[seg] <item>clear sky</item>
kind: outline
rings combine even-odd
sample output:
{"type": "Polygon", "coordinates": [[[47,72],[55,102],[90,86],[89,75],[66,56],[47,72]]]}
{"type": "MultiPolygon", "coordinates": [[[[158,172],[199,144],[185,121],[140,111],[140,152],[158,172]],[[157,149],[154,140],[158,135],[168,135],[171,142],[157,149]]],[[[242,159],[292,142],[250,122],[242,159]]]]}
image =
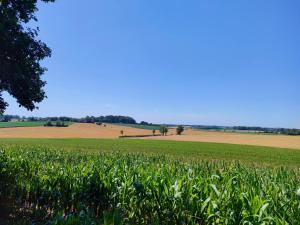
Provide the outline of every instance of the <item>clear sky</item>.
{"type": "Polygon", "coordinates": [[[157,123],[174,123],[224,125],[254,125],[274,127],[300,127],[300,0],[247,0],[239,1],[209,0],[205,1],[159,0],[103,0],[76,1],[58,0],[53,4],[41,3],[38,15],[40,31],[40,37],[53,51],[53,56],[42,63],[49,69],[43,78],[47,81],[46,91],[48,98],[39,105],[40,109],[30,112],[18,107],[14,100],[6,95],[10,105],[6,113],[11,114],[42,116],[57,116],[61,115],[79,117],[90,115],[94,116],[111,114],[132,116],[137,119],[157,123]]]}

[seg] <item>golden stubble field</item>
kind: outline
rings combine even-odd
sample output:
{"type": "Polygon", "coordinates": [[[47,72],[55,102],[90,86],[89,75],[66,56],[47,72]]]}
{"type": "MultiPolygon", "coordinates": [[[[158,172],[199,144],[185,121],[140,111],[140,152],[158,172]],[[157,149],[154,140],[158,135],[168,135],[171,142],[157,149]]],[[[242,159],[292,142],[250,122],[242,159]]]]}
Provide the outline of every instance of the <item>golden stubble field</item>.
{"type": "Polygon", "coordinates": [[[175,129],[168,136],[162,137],[164,136],[148,137],[147,139],[165,140],[186,141],[206,142],[225,143],[235,144],[250,145],[261,146],[278,147],[285,148],[300,149],[300,136],[275,135],[263,134],[236,133],[223,132],[209,131],[205,131],[195,130],[189,129],[184,132],[183,135],[175,135],[175,129]]]}
{"type": "MultiPolygon", "coordinates": [[[[113,125],[109,124],[105,127],[93,124],[76,123],[64,128],[52,127],[28,127],[6,128],[0,128],[0,138],[118,138],[120,135],[120,131],[123,130],[125,135],[143,135],[152,134],[152,130],[147,130],[117,125],[113,125]]],[[[202,131],[189,129],[184,132],[183,135],[175,135],[175,129],[170,129],[167,136],[163,136],[147,137],[142,139],[185,141],[208,142],[237,144],[252,145],[300,149],[300,136],[271,135],[257,134],[250,134],[230,133],[222,132],[202,131]]]]}
{"type": "Polygon", "coordinates": [[[141,129],[133,128],[122,126],[107,124],[106,127],[94,124],[84,123],[75,123],[67,127],[42,127],[44,126],[36,127],[27,127],[5,128],[0,128],[0,138],[118,138],[120,135],[120,131],[123,130],[125,135],[150,134],[150,131],[141,129]]]}

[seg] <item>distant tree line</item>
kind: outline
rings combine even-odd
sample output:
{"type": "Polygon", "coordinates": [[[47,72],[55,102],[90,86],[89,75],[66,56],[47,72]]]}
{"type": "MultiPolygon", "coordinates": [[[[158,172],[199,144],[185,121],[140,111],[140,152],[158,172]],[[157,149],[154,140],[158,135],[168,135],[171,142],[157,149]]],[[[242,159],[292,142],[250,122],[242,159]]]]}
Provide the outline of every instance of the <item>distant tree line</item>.
{"type": "Polygon", "coordinates": [[[248,131],[273,134],[277,134],[294,135],[300,135],[300,129],[279,128],[269,128],[254,126],[253,127],[247,126],[217,126],[199,125],[194,125],[190,127],[197,129],[210,130],[219,130],[224,131],[228,130],[239,131],[248,131]]]}
{"type": "Polygon", "coordinates": [[[300,129],[288,129],[280,128],[282,129],[277,129],[277,133],[289,135],[300,135],[300,129]]]}
{"type": "Polygon", "coordinates": [[[17,115],[0,115],[0,121],[3,122],[8,122],[12,120],[16,120],[20,121],[21,119],[21,117],[17,115]]]}
{"type": "Polygon", "coordinates": [[[91,116],[87,116],[83,118],[78,119],[74,119],[71,121],[75,122],[92,123],[115,123],[132,124],[136,124],[136,120],[131,117],[127,116],[119,116],[110,115],[106,116],[101,116],[97,117],[91,116]]]}
{"type": "Polygon", "coordinates": [[[290,135],[300,135],[300,129],[296,129],[280,128],[272,128],[256,127],[238,126],[233,127],[234,130],[258,131],[258,132],[269,133],[283,134],[290,135]]]}
{"type": "Polygon", "coordinates": [[[47,127],[68,127],[68,124],[64,123],[66,122],[57,121],[54,123],[51,121],[49,121],[45,123],[44,126],[47,127]]]}
{"type": "Polygon", "coordinates": [[[141,120],[140,125],[144,125],[148,126],[157,125],[157,124],[150,123],[143,121],[142,122],[141,120]]]}
{"type": "Polygon", "coordinates": [[[222,126],[210,125],[192,125],[191,127],[195,129],[211,130],[223,130],[229,128],[229,127],[222,126]]]}
{"type": "MultiPolygon", "coordinates": [[[[95,117],[96,116],[88,116],[81,118],[75,118],[63,116],[57,117],[22,117],[15,115],[2,115],[0,118],[1,123],[2,122],[6,122],[10,121],[14,119],[20,121],[51,121],[49,122],[57,121],[68,122],[89,123],[114,123],[133,124],[137,124],[136,120],[131,117],[127,116],[121,116],[117,115],[117,116],[112,115],[95,117]]],[[[149,124],[150,123],[144,122],[145,123],[149,124]]]]}

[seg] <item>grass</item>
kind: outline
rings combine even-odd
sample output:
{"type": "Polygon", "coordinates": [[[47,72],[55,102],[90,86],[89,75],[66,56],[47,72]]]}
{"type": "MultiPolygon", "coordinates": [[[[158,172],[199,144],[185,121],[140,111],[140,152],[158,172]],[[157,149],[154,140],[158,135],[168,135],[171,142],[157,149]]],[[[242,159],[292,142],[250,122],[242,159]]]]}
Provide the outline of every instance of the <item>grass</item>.
{"type": "Polygon", "coordinates": [[[42,126],[46,123],[43,121],[37,121],[31,122],[25,121],[23,122],[0,122],[0,128],[4,128],[21,127],[29,127],[42,126]]]}
{"type": "Polygon", "coordinates": [[[263,165],[280,166],[299,167],[300,163],[300,150],[279,148],[242,145],[213,143],[191,142],[170,141],[152,140],[117,139],[40,139],[0,139],[0,144],[18,145],[41,146],[53,147],[57,149],[63,149],[69,151],[76,151],[78,150],[91,153],[108,152],[135,153],[143,153],[153,155],[165,155],[172,158],[197,161],[197,160],[232,161],[239,161],[243,163],[252,164],[263,165]]]}
{"type": "MultiPolygon", "coordinates": [[[[42,126],[47,122],[45,121],[25,121],[23,122],[0,122],[0,128],[5,128],[22,127],[33,127],[42,126]]],[[[64,123],[69,125],[72,123],[70,122],[66,122],[64,123]]],[[[54,121],[53,123],[54,125],[56,121],[54,121]]]]}
{"type": "Polygon", "coordinates": [[[132,124],[124,124],[120,123],[116,125],[131,127],[134,128],[136,128],[150,130],[158,130],[160,126],[158,125],[148,125],[132,124]]]}

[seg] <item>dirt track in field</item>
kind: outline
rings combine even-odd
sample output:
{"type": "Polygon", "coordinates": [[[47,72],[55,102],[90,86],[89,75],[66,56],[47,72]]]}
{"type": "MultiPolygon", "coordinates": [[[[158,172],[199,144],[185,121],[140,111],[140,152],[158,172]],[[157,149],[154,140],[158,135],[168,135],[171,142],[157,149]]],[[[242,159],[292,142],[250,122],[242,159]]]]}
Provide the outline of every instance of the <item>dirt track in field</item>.
{"type": "MultiPolygon", "coordinates": [[[[5,128],[0,128],[0,138],[118,138],[120,135],[120,131],[123,130],[125,135],[151,135],[153,131],[123,126],[107,124],[106,127],[94,124],[76,123],[66,127],[59,128],[57,127],[27,127],[5,128]]],[[[168,140],[185,141],[208,142],[240,144],[276,147],[300,149],[300,136],[269,135],[257,134],[242,134],[236,133],[216,132],[192,130],[191,129],[184,131],[183,135],[175,135],[175,129],[169,129],[168,136],[163,136],[147,137],[142,139],[155,140],[168,140]]]]}

